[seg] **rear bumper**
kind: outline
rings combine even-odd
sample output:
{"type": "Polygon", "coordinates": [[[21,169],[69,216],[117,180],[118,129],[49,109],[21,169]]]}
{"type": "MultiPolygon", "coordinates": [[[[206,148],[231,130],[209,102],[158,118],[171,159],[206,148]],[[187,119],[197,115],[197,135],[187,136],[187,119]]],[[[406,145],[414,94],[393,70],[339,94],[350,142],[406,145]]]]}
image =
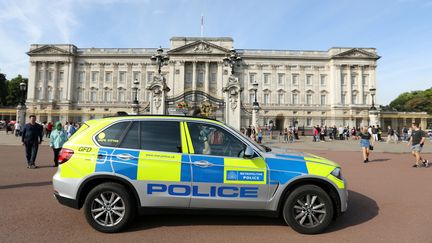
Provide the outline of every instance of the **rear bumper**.
{"type": "Polygon", "coordinates": [[[55,197],[59,202],[61,204],[72,208],[79,209],[79,205],[77,200],[68,198],[61,196],[56,192],[54,192],[54,195],[55,197]]]}

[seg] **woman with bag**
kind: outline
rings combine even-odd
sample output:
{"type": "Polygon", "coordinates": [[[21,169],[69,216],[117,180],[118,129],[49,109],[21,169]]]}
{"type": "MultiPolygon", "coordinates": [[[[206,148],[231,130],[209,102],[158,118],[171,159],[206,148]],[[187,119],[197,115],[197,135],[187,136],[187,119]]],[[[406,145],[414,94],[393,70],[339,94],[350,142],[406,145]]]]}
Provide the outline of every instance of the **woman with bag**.
{"type": "Polygon", "coordinates": [[[50,146],[53,150],[54,154],[54,167],[58,167],[58,159],[61,148],[62,150],[63,145],[68,139],[68,135],[66,131],[64,130],[62,125],[60,121],[57,121],[55,125],[55,129],[51,132],[50,137],[50,146]]]}
{"type": "Polygon", "coordinates": [[[369,162],[369,158],[370,150],[373,150],[373,141],[372,136],[368,131],[368,127],[363,127],[362,131],[358,134],[358,138],[360,139],[360,143],[362,150],[363,157],[364,159],[364,163],[365,163],[369,162]]]}

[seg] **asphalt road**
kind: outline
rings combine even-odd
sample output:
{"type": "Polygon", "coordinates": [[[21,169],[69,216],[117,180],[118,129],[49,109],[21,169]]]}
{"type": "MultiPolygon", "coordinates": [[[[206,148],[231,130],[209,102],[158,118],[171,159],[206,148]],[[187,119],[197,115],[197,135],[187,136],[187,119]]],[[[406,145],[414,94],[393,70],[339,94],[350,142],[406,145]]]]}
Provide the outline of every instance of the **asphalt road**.
{"type": "MultiPolygon", "coordinates": [[[[85,220],[83,212],[60,205],[52,196],[51,178],[56,169],[51,167],[52,153],[48,146],[41,146],[37,161],[40,168],[33,170],[26,169],[23,147],[2,145],[0,151],[0,242],[82,242],[86,241],[161,242],[313,242],[419,242],[432,243],[432,191],[431,187],[432,177],[432,167],[422,169],[410,168],[413,160],[408,154],[376,153],[372,154],[372,162],[363,165],[360,152],[315,151],[317,155],[329,158],[341,164],[344,175],[348,180],[350,192],[348,212],[336,220],[325,233],[318,235],[300,235],[287,226],[279,219],[255,216],[221,215],[162,215],[140,216],[125,232],[114,234],[103,234],[92,229],[85,220]]],[[[432,160],[432,153],[425,156],[432,160]]]]}

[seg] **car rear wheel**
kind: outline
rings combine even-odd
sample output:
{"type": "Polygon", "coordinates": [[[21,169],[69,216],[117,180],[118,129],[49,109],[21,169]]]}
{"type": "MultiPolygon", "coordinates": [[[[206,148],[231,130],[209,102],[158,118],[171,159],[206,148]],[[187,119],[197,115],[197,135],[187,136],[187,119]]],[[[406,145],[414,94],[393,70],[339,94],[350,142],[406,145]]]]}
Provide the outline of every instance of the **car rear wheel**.
{"type": "Polygon", "coordinates": [[[283,215],[285,222],[289,225],[296,231],[303,234],[315,234],[323,232],[331,222],[334,213],[332,200],[326,192],[318,186],[312,185],[305,185],[297,188],[288,196],[284,204],[283,211],[283,215]]]}
{"type": "Polygon", "coordinates": [[[125,187],[116,183],[103,183],[92,189],[86,198],[84,206],[84,213],[89,224],[95,229],[102,232],[109,233],[118,232],[133,220],[135,208],[130,195],[125,187]]]}

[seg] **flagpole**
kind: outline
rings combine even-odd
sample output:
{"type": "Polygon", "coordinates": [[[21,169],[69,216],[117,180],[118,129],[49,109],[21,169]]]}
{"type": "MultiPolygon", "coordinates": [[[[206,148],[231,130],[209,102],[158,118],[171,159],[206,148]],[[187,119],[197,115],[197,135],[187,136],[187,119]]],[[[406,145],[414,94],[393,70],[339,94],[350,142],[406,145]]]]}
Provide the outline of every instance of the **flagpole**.
{"type": "Polygon", "coordinates": [[[201,38],[203,38],[204,23],[203,13],[201,16],[201,38]]]}

